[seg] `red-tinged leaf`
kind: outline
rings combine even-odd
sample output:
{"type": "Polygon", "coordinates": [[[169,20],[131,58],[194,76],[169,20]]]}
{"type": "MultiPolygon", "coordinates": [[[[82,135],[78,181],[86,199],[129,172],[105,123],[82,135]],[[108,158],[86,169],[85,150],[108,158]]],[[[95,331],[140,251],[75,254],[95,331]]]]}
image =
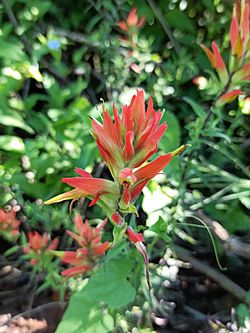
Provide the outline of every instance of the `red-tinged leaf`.
{"type": "Polygon", "coordinates": [[[137,242],[136,241],[135,245],[138,251],[140,252],[143,257],[145,265],[146,278],[149,290],[151,289],[150,279],[149,274],[149,269],[148,265],[149,263],[146,247],[141,241],[137,242]]]}
{"type": "Polygon", "coordinates": [[[121,202],[125,204],[126,207],[130,202],[131,200],[131,195],[129,189],[129,184],[126,184],[123,188],[123,194],[122,192],[121,202]]]}
{"type": "Polygon", "coordinates": [[[129,165],[130,167],[137,168],[140,166],[150,158],[158,149],[158,145],[156,144],[155,143],[155,147],[151,147],[151,152],[150,150],[146,156],[144,152],[145,151],[140,151],[140,153],[133,158],[129,165]],[[143,158],[140,157],[143,156],[143,158]]]}
{"type": "Polygon", "coordinates": [[[142,27],[144,24],[146,20],[145,16],[142,16],[139,21],[137,25],[138,28],[142,27]]]}
{"type": "Polygon", "coordinates": [[[100,232],[103,228],[104,228],[108,221],[108,220],[106,217],[95,229],[99,234],[100,232]]]}
{"type": "Polygon", "coordinates": [[[236,14],[236,8],[234,8],[233,15],[230,27],[230,40],[231,44],[232,54],[235,55],[235,49],[237,40],[239,33],[239,29],[238,22],[236,14]]]}
{"type": "Polygon", "coordinates": [[[87,260],[88,252],[87,250],[81,249],[82,250],[80,253],[79,249],[76,251],[65,251],[64,255],[60,258],[62,262],[74,265],[79,265],[83,264],[84,259],[85,261],[87,260]]]}
{"type": "Polygon", "coordinates": [[[95,256],[99,256],[104,254],[109,248],[110,247],[110,243],[107,241],[105,242],[92,247],[92,249],[94,253],[95,256]]]}
{"type": "Polygon", "coordinates": [[[121,29],[122,30],[126,32],[127,30],[127,26],[126,22],[122,21],[118,22],[118,24],[121,29]]]}
{"type": "Polygon", "coordinates": [[[230,103],[234,101],[237,97],[238,96],[242,94],[246,94],[243,91],[239,90],[234,90],[230,92],[228,92],[226,93],[221,96],[218,100],[216,104],[217,106],[221,106],[225,104],[226,103],[230,103]]]}
{"type": "Polygon", "coordinates": [[[137,25],[138,22],[137,9],[136,7],[133,7],[129,13],[127,19],[127,25],[129,26],[133,26],[137,25]]]}
{"type": "Polygon", "coordinates": [[[97,193],[97,194],[90,203],[89,206],[90,207],[96,204],[96,203],[99,199],[102,194],[103,193],[97,193]]]}
{"type": "Polygon", "coordinates": [[[123,151],[123,157],[125,161],[126,162],[130,161],[132,158],[134,154],[134,150],[133,145],[134,134],[133,131],[130,131],[126,133],[125,140],[125,145],[123,151]]]}
{"type": "Polygon", "coordinates": [[[215,58],[213,52],[204,45],[203,44],[199,44],[202,49],[206,54],[208,58],[209,62],[210,62],[212,67],[215,67],[215,58]]]}
{"type": "Polygon", "coordinates": [[[223,59],[221,55],[218,47],[215,41],[213,41],[212,44],[212,48],[214,56],[214,67],[219,71],[226,71],[226,66],[223,59]]]}
{"type": "Polygon", "coordinates": [[[126,232],[127,235],[131,243],[132,241],[132,243],[143,242],[144,240],[144,238],[142,234],[140,232],[140,234],[133,231],[134,230],[130,227],[127,227],[126,232]]]}
{"type": "Polygon", "coordinates": [[[48,234],[44,234],[43,237],[36,231],[32,232],[30,232],[28,233],[29,245],[32,250],[36,251],[41,250],[46,247],[46,246],[48,242],[49,238],[48,234]]]}
{"type": "Polygon", "coordinates": [[[93,269],[93,266],[89,265],[81,265],[79,266],[73,267],[65,270],[61,272],[62,277],[63,276],[70,277],[81,274],[85,274],[84,273],[93,269]]]}
{"type": "Polygon", "coordinates": [[[115,161],[111,153],[106,149],[104,147],[100,142],[99,139],[96,139],[96,142],[100,153],[103,159],[107,164],[108,166],[114,164],[115,161]]]}
{"type": "Polygon", "coordinates": [[[138,197],[142,191],[142,190],[147,184],[149,180],[148,179],[141,181],[142,182],[136,184],[130,191],[131,195],[131,202],[134,202],[138,197]]]}
{"type": "Polygon", "coordinates": [[[233,90],[233,91],[226,93],[221,96],[221,99],[227,102],[230,102],[234,100],[237,96],[241,94],[246,94],[243,91],[239,90],[233,90]]]}
{"type": "Polygon", "coordinates": [[[174,151],[170,153],[160,156],[153,161],[135,171],[134,173],[137,179],[137,181],[130,191],[131,195],[131,200],[134,201],[139,195],[143,188],[149,181],[151,179],[157,175],[160,171],[164,169],[174,156],[175,156],[181,153],[185,150],[186,146],[187,145],[182,145],[174,151]]]}
{"type": "Polygon", "coordinates": [[[125,105],[122,110],[122,122],[124,127],[126,131],[126,133],[132,131],[133,133],[134,129],[134,126],[133,121],[131,115],[131,108],[125,105]]]}
{"type": "Polygon", "coordinates": [[[76,173],[80,175],[84,178],[93,178],[91,174],[88,172],[80,168],[75,168],[74,170],[76,173]]]}
{"type": "Polygon", "coordinates": [[[77,242],[82,246],[81,239],[82,241],[82,237],[81,236],[77,234],[72,232],[73,231],[67,230],[66,229],[66,233],[77,242]]]}
{"type": "Polygon", "coordinates": [[[57,248],[59,241],[59,240],[60,239],[56,238],[52,240],[51,243],[48,248],[50,250],[55,250],[57,248]]]}
{"type": "Polygon", "coordinates": [[[117,145],[121,148],[123,144],[122,139],[122,122],[120,117],[114,105],[112,107],[114,118],[114,132],[117,145]]]}
{"type": "Polygon", "coordinates": [[[246,81],[250,80],[250,74],[244,77],[243,78],[243,79],[241,80],[246,81]]]}
{"type": "Polygon", "coordinates": [[[242,39],[244,46],[246,45],[249,39],[249,29],[250,25],[249,18],[249,5],[248,1],[245,1],[244,4],[243,12],[241,18],[241,33],[242,39]]]}
{"type": "Polygon", "coordinates": [[[246,77],[250,75],[250,63],[249,63],[245,65],[242,68],[234,74],[232,79],[235,84],[236,84],[241,81],[244,80],[245,80],[246,77]]]}
{"type": "Polygon", "coordinates": [[[240,35],[237,38],[235,48],[235,53],[233,54],[239,58],[241,58],[243,54],[243,43],[241,38],[240,35]]]}
{"type": "Polygon", "coordinates": [[[77,214],[74,219],[75,229],[76,227],[77,232],[81,235],[84,229],[83,228],[84,224],[83,223],[82,217],[78,214],[77,214]]]}
{"type": "Polygon", "coordinates": [[[117,213],[115,213],[112,215],[112,219],[114,223],[115,222],[117,225],[120,225],[124,223],[124,221],[122,217],[117,213]]]}
{"type": "Polygon", "coordinates": [[[134,232],[132,228],[128,226],[126,229],[126,233],[131,243],[132,243],[135,245],[137,249],[143,257],[145,265],[146,277],[147,282],[149,289],[151,289],[150,282],[148,265],[149,263],[148,257],[145,245],[143,243],[144,240],[143,235],[138,233],[134,232]]]}
{"type": "Polygon", "coordinates": [[[74,190],[69,191],[62,194],[56,196],[44,202],[45,205],[49,205],[55,203],[56,203],[67,200],[76,200],[82,197],[86,197],[88,194],[86,191],[78,189],[74,189],[74,190]]]}
{"type": "Polygon", "coordinates": [[[167,164],[171,161],[172,157],[171,153],[170,153],[160,156],[153,161],[148,163],[148,164],[143,167],[140,168],[134,172],[138,182],[142,180],[149,180],[158,174],[161,170],[165,168],[167,164]]]}
{"type": "Polygon", "coordinates": [[[95,195],[99,193],[111,193],[115,194],[116,192],[118,195],[118,191],[117,187],[114,182],[105,179],[97,178],[88,178],[76,177],[74,178],[63,178],[62,181],[63,182],[71,186],[84,191],[89,195],[95,195]]]}
{"type": "Polygon", "coordinates": [[[114,132],[114,125],[112,120],[110,116],[108,111],[106,109],[103,113],[103,127],[107,136],[108,137],[114,141],[115,141],[114,132]]]}
{"type": "Polygon", "coordinates": [[[131,110],[131,115],[134,122],[135,128],[135,133],[137,137],[141,132],[145,124],[145,105],[144,94],[143,90],[139,90],[141,91],[137,91],[137,95],[134,95],[129,106],[129,107],[131,110]]]}

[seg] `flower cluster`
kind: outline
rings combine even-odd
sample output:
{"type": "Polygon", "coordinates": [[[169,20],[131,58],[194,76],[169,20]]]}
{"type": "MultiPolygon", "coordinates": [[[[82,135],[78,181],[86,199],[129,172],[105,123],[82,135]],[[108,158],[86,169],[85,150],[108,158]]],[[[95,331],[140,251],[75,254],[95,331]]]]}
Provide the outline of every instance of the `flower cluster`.
{"type": "Polygon", "coordinates": [[[222,57],[219,49],[215,41],[212,42],[212,50],[201,44],[202,48],[206,54],[212,66],[217,72],[221,85],[226,88],[221,95],[217,102],[218,106],[231,102],[239,95],[244,93],[239,89],[235,89],[236,86],[241,84],[245,81],[250,79],[250,40],[249,11],[249,3],[243,0],[239,5],[235,4],[229,33],[231,46],[231,55],[228,67],[226,65],[222,57]]]}
{"type": "Polygon", "coordinates": [[[7,212],[3,209],[0,209],[0,234],[1,234],[8,239],[14,238],[18,236],[19,236],[19,229],[20,221],[16,219],[16,212],[12,209],[11,211],[7,212]]]}
{"type": "Polygon", "coordinates": [[[122,216],[127,213],[133,213],[137,214],[134,203],[143,189],[149,181],[165,168],[172,158],[184,150],[185,146],[180,147],[174,151],[163,155],[150,162],[146,163],[151,156],[158,150],[158,143],[167,128],[166,122],[160,125],[162,114],[160,110],[156,112],[153,108],[152,98],[149,101],[147,109],[145,109],[144,92],[139,90],[132,98],[130,105],[125,105],[122,109],[122,116],[119,115],[117,109],[113,106],[113,121],[107,109],[103,110],[103,124],[92,118],[92,133],[95,139],[101,155],[103,159],[106,163],[115,181],[98,178],[93,178],[91,174],[77,167],[75,171],[81,177],[69,178],[62,178],[63,182],[75,188],[65,193],[59,195],[45,202],[45,204],[50,204],[60,202],[66,200],[76,200],[82,197],[89,197],[91,201],[90,205],[99,204],[110,218],[115,214],[119,214],[122,216]]]}
{"type": "Polygon", "coordinates": [[[58,244],[58,240],[57,238],[53,239],[50,243],[50,237],[47,233],[43,233],[42,237],[37,231],[33,231],[35,232],[29,232],[28,235],[28,244],[27,246],[23,248],[23,252],[31,257],[31,261],[29,262],[33,265],[35,265],[45,256],[50,255],[51,251],[55,250],[57,248],[58,244]]]}
{"type": "Polygon", "coordinates": [[[84,273],[93,269],[96,263],[96,259],[105,253],[110,245],[108,241],[101,243],[100,231],[103,229],[108,220],[104,220],[100,225],[93,229],[86,220],[84,224],[80,215],[76,215],[75,220],[75,228],[77,231],[77,233],[67,230],[67,233],[78,243],[80,247],[75,251],[66,251],[61,258],[61,261],[70,264],[74,267],[64,270],[61,275],[69,277],[75,275],[84,273]]]}
{"type": "Polygon", "coordinates": [[[133,7],[129,13],[127,18],[126,21],[120,21],[118,24],[121,29],[122,30],[126,32],[132,29],[137,29],[143,26],[143,25],[145,21],[145,17],[143,16],[139,19],[137,15],[137,8],[135,7],[133,7]]]}
{"type": "MultiPolygon", "coordinates": [[[[74,201],[83,197],[87,197],[91,199],[90,205],[98,204],[103,210],[115,227],[120,229],[136,247],[143,256],[147,268],[148,261],[145,247],[142,242],[143,236],[134,232],[131,227],[127,227],[125,216],[129,213],[138,214],[134,203],[147,183],[161,171],[165,168],[172,158],[184,150],[186,146],[181,146],[174,151],[160,156],[152,161],[148,161],[158,149],[158,143],[168,126],[165,122],[161,124],[162,112],[154,110],[152,99],[149,99],[147,108],[145,108],[144,91],[138,91],[133,97],[130,104],[123,106],[121,116],[113,105],[113,118],[103,105],[103,124],[92,118],[92,134],[95,139],[101,155],[108,167],[113,177],[113,181],[100,178],[93,178],[91,174],[79,168],[74,169],[79,176],[72,178],[62,178],[63,182],[75,188],[48,200],[44,204],[50,204],[68,200],[74,201]]],[[[86,222],[83,226],[79,216],[76,220],[76,228],[80,236],[68,232],[82,247],[75,252],[66,252],[63,261],[75,265],[75,267],[64,271],[64,275],[69,275],[90,270],[93,266],[93,259],[99,254],[103,254],[108,247],[108,243],[99,244],[99,228],[94,233],[86,222]],[[89,239],[89,243],[86,243],[87,235],[92,235],[89,239]]]]}

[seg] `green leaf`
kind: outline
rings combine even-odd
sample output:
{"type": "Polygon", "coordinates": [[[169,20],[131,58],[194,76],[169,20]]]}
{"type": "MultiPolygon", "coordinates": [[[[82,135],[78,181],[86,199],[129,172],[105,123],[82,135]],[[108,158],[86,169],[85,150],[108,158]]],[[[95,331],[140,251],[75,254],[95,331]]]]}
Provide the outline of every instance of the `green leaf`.
{"type": "Polygon", "coordinates": [[[167,12],[167,14],[165,16],[168,23],[174,28],[176,28],[182,31],[191,32],[192,34],[195,30],[192,22],[188,17],[187,15],[177,9],[174,9],[174,10],[167,12]]]}
{"type": "Polygon", "coordinates": [[[4,114],[0,114],[0,124],[7,126],[10,126],[20,128],[33,135],[34,131],[31,127],[27,125],[23,119],[17,114],[13,111],[11,114],[11,115],[4,114]]]}
{"type": "Polygon", "coordinates": [[[158,221],[149,228],[148,230],[155,232],[155,233],[168,243],[172,242],[171,241],[171,239],[167,234],[167,225],[166,221],[164,221],[162,217],[159,217],[158,221]]]}
{"type": "Polygon", "coordinates": [[[233,233],[237,231],[249,231],[250,229],[250,217],[241,210],[240,204],[238,200],[233,200],[235,201],[231,201],[230,205],[224,205],[221,207],[218,205],[213,204],[205,205],[204,207],[206,212],[213,218],[219,221],[224,226],[227,228],[228,232],[233,233]]]}
{"type": "Polygon", "coordinates": [[[7,135],[4,135],[0,136],[0,149],[8,151],[17,152],[24,152],[25,150],[25,146],[22,139],[18,137],[14,136],[7,135]]]}
{"type": "Polygon", "coordinates": [[[206,116],[206,114],[202,107],[197,103],[190,98],[188,97],[183,97],[183,99],[186,103],[190,105],[197,116],[201,118],[205,118],[206,116]]]}
{"type": "Polygon", "coordinates": [[[124,257],[118,260],[110,260],[107,265],[100,269],[97,274],[92,277],[84,290],[84,295],[89,298],[93,298],[100,302],[104,302],[108,304],[112,308],[122,307],[134,300],[135,294],[135,290],[131,284],[127,281],[127,277],[131,269],[131,262],[124,257]]]}
{"type": "Polygon", "coordinates": [[[95,302],[83,297],[82,293],[77,293],[72,296],[68,307],[62,320],[57,328],[56,333],[78,333],[82,332],[87,333],[104,333],[108,332],[114,328],[113,320],[111,316],[100,310],[95,302]]]}
{"type": "Polygon", "coordinates": [[[163,136],[163,137],[159,143],[159,148],[167,152],[171,151],[175,149],[180,145],[181,137],[181,132],[179,122],[177,118],[172,112],[168,111],[166,111],[163,116],[161,123],[165,121],[167,122],[168,127],[163,136]]]}
{"type": "Polygon", "coordinates": [[[78,333],[82,332],[87,333],[105,333],[113,329],[114,325],[112,317],[108,314],[100,307],[100,303],[106,302],[112,308],[125,306],[135,298],[135,290],[127,279],[129,273],[131,269],[131,262],[125,257],[120,257],[119,260],[111,260],[98,270],[90,279],[86,286],[81,292],[74,294],[71,298],[69,305],[57,330],[56,333],[78,333]]]}
{"type": "Polygon", "coordinates": [[[9,60],[18,61],[22,61],[26,59],[26,56],[22,49],[22,48],[21,44],[17,42],[18,41],[12,42],[8,41],[8,42],[1,40],[0,41],[0,58],[3,58],[9,61],[9,60]]]}
{"type": "MultiPolygon", "coordinates": [[[[177,118],[172,112],[168,111],[166,111],[163,116],[162,121],[162,122],[166,120],[168,127],[159,143],[159,149],[166,153],[174,150],[180,146],[181,138],[181,131],[178,119],[177,118]]],[[[179,162],[178,157],[176,157],[169,163],[165,171],[166,174],[171,176],[174,177],[179,173],[179,162]]]]}
{"type": "Polygon", "coordinates": [[[114,226],[113,231],[113,246],[119,243],[121,239],[122,239],[124,235],[126,230],[127,224],[125,223],[124,225],[120,226],[114,226]]]}
{"type": "Polygon", "coordinates": [[[207,9],[208,9],[213,12],[215,8],[215,7],[212,0],[202,0],[203,5],[207,7],[207,9]]]}
{"type": "Polygon", "coordinates": [[[231,138],[227,135],[222,132],[221,131],[220,129],[216,128],[206,128],[208,129],[204,129],[202,133],[204,136],[213,137],[211,138],[215,137],[219,137],[223,139],[228,143],[231,143],[231,138]]]}

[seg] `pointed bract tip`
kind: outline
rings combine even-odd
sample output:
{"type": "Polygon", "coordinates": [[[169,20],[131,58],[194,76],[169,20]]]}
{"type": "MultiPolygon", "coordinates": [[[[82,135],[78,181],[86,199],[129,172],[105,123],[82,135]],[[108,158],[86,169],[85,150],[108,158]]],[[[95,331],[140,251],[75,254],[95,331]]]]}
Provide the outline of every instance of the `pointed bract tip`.
{"type": "Polygon", "coordinates": [[[178,148],[170,153],[172,157],[173,157],[182,153],[187,147],[191,146],[190,144],[187,144],[183,145],[178,148]]]}

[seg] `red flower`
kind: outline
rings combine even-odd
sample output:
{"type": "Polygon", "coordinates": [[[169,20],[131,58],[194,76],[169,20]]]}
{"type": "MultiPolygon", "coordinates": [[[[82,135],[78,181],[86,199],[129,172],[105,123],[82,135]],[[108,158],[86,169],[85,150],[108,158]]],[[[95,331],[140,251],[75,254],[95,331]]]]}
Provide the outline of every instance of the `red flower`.
{"type": "Polygon", "coordinates": [[[16,219],[16,212],[13,210],[7,212],[6,213],[4,209],[0,209],[0,235],[1,233],[7,237],[9,236],[13,236],[15,237],[19,235],[19,229],[20,221],[16,219]]]}
{"type": "Polygon", "coordinates": [[[124,31],[128,31],[132,28],[141,28],[145,21],[145,17],[143,16],[139,19],[137,15],[137,8],[135,7],[133,7],[129,13],[126,21],[120,21],[118,24],[120,28],[124,31]]]}
{"type": "Polygon", "coordinates": [[[84,224],[81,217],[82,216],[78,215],[75,218],[75,228],[77,231],[77,233],[67,230],[67,233],[81,246],[75,251],[66,251],[62,257],[61,260],[66,263],[73,265],[74,267],[68,269],[63,271],[61,275],[67,276],[71,276],[84,273],[93,269],[95,265],[96,259],[105,253],[110,245],[108,241],[101,243],[100,231],[103,229],[108,220],[104,220],[100,225],[95,228],[91,228],[87,220],[84,224]]]}
{"type": "Polygon", "coordinates": [[[212,51],[202,44],[200,44],[201,47],[206,54],[212,66],[217,72],[221,81],[221,82],[226,83],[228,79],[228,72],[224,61],[221,55],[218,47],[215,41],[213,41],[212,44],[212,51]]]}
{"type": "Polygon", "coordinates": [[[101,154],[108,166],[114,178],[117,180],[122,169],[126,167],[132,169],[138,167],[151,157],[158,150],[158,143],[165,131],[167,127],[166,123],[159,125],[162,115],[161,111],[155,112],[153,108],[153,102],[150,98],[147,110],[145,110],[144,91],[138,91],[137,95],[133,96],[130,105],[123,106],[121,118],[114,106],[113,108],[114,122],[110,116],[108,110],[104,110],[104,119],[102,124],[95,120],[92,120],[93,128],[93,134],[96,139],[97,144],[101,154]]]}
{"type": "Polygon", "coordinates": [[[31,254],[29,255],[34,258],[31,259],[31,264],[34,265],[38,263],[39,259],[40,256],[44,253],[48,253],[52,250],[56,249],[58,245],[58,239],[56,238],[52,240],[49,245],[50,237],[45,231],[42,236],[36,231],[32,232],[28,232],[28,246],[23,248],[23,252],[27,254],[31,254]]]}
{"type": "Polygon", "coordinates": [[[229,71],[227,68],[217,45],[213,40],[212,47],[212,51],[203,45],[200,45],[206,54],[212,66],[217,72],[221,82],[224,86],[228,88],[222,96],[220,96],[216,104],[217,106],[221,106],[234,100],[238,95],[243,93],[239,90],[234,88],[240,83],[250,79],[250,63],[245,63],[245,60],[248,60],[248,54],[250,42],[249,2],[243,0],[235,4],[229,33],[231,46],[231,58],[229,62],[229,71]]]}
{"type": "Polygon", "coordinates": [[[230,28],[230,39],[231,45],[232,55],[237,57],[238,58],[242,58],[246,51],[248,47],[249,39],[249,5],[248,1],[242,1],[240,8],[237,8],[236,4],[234,7],[233,14],[233,15],[230,28]]]}
{"type": "Polygon", "coordinates": [[[164,155],[149,163],[145,166],[141,166],[158,150],[158,143],[167,128],[166,122],[160,125],[162,115],[161,111],[154,112],[152,99],[149,100],[147,109],[145,109],[144,95],[143,91],[137,91],[137,95],[133,96],[130,105],[125,105],[122,109],[122,116],[119,115],[117,110],[113,106],[113,121],[107,109],[103,111],[103,124],[92,118],[93,131],[92,132],[95,138],[100,152],[111,172],[114,178],[114,182],[105,179],[93,178],[90,174],[83,170],[78,168],[74,170],[82,177],[70,178],[63,178],[62,181],[76,188],[75,189],[55,197],[45,202],[45,204],[49,204],[66,200],[71,199],[75,200],[81,197],[90,197],[92,200],[90,205],[97,203],[104,209],[109,218],[116,223],[119,219],[115,221],[112,217],[119,209],[121,213],[137,213],[134,202],[141,192],[144,186],[168,164],[174,156],[182,152],[186,146],[182,146],[173,152],[164,155]]]}

